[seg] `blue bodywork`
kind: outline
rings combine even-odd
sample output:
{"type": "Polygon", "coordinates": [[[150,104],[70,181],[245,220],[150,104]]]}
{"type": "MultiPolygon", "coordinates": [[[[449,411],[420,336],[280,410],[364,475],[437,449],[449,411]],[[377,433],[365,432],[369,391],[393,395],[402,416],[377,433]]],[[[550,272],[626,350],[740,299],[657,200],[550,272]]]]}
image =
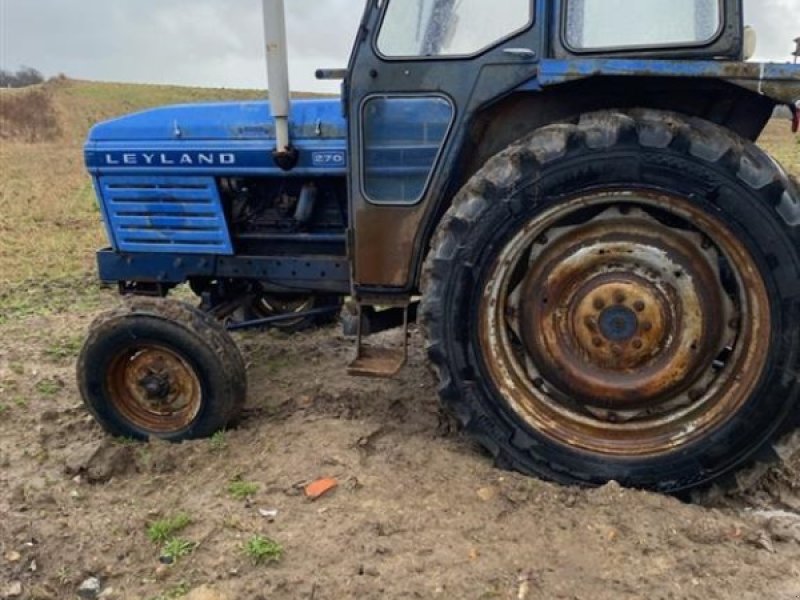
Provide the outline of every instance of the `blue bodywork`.
{"type": "MultiPolygon", "coordinates": [[[[328,177],[346,178],[350,169],[347,141],[348,129],[339,99],[294,101],[291,118],[291,139],[299,154],[298,166],[287,174],[273,162],[274,126],[268,102],[213,103],[164,107],[116,119],[93,127],[85,147],[86,164],[93,177],[112,249],[99,254],[101,277],[106,280],[151,280],[179,282],[194,276],[218,276],[217,258],[237,255],[219,185],[221,177],[261,177],[275,181],[313,181],[328,177]],[[171,256],[181,260],[185,268],[162,268],[171,256]],[[199,262],[186,259],[194,255],[199,262]]],[[[368,96],[362,107],[362,186],[370,203],[409,206],[421,201],[457,110],[447,95],[432,92],[416,94],[368,96]]],[[[716,61],[587,58],[566,60],[545,58],[537,62],[536,76],[512,90],[518,92],[533,92],[591,77],[673,77],[722,80],[790,105],[800,100],[800,66],[716,61]]],[[[298,279],[295,268],[287,270],[287,278],[298,279]]],[[[338,270],[324,267],[325,274],[338,270]]]]}
{"type": "MultiPolygon", "coordinates": [[[[244,175],[283,177],[288,175],[273,163],[274,133],[272,116],[267,102],[184,105],[160,108],[128,116],[97,125],[91,131],[85,149],[86,166],[95,179],[95,186],[113,249],[123,252],[164,252],[188,254],[232,255],[234,250],[217,185],[217,177],[244,175]]],[[[293,105],[291,136],[300,157],[298,165],[288,176],[293,177],[343,176],[347,173],[346,128],[339,100],[295,101],[293,105]]]]}

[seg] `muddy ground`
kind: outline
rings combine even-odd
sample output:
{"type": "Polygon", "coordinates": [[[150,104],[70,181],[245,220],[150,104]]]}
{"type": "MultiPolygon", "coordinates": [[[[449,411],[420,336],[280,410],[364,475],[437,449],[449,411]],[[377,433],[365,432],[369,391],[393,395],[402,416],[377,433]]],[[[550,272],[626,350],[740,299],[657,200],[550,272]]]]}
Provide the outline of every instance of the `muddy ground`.
{"type": "Polygon", "coordinates": [[[449,428],[438,412],[434,382],[424,362],[421,336],[414,334],[410,367],[395,381],[355,380],[343,375],[354,344],[334,327],[289,338],[275,333],[237,336],[249,364],[250,394],[242,427],[217,438],[179,445],[108,440],[82,409],[74,381],[74,354],[94,313],[117,302],[110,290],[100,292],[94,309],[18,319],[0,326],[0,598],[72,599],[87,578],[98,578],[100,597],[123,599],[397,598],[510,599],[800,599],[800,521],[791,515],[800,508],[800,457],[749,484],[747,492],[691,505],[666,497],[622,489],[613,484],[598,490],[567,489],[496,469],[479,449],[449,428]],[[182,513],[192,521],[178,536],[196,547],[170,566],[160,563],[161,547],[147,538],[149,524],[182,513]],[[256,533],[280,543],[283,551],[278,562],[256,564],[243,547],[256,533]],[[302,485],[321,477],[336,477],[339,487],[313,503],[304,497],[302,485]],[[234,498],[229,485],[234,479],[253,484],[249,498],[234,498]]]}

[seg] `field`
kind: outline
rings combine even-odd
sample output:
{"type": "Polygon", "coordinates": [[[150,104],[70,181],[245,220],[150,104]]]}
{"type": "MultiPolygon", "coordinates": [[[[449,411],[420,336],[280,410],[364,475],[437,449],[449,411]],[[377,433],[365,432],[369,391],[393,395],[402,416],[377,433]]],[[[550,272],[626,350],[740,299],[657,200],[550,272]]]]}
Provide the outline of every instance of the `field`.
{"type": "MultiPolygon", "coordinates": [[[[172,446],[107,439],[82,408],[74,382],[74,362],[86,328],[97,313],[118,303],[114,291],[94,283],[93,251],[105,242],[90,183],[82,168],[81,142],[92,122],[143,107],[172,102],[256,97],[258,93],[90,83],[62,80],[36,91],[44,100],[22,95],[31,93],[0,90],[0,598],[73,599],[86,579],[97,577],[103,598],[161,600],[413,598],[534,600],[708,599],[800,599],[800,526],[794,514],[800,513],[800,456],[767,473],[755,473],[732,495],[711,494],[693,504],[610,485],[598,490],[568,489],[495,469],[479,449],[450,429],[438,411],[434,383],[425,364],[420,337],[415,333],[410,365],[398,380],[384,382],[352,380],[343,375],[354,345],[335,328],[289,337],[274,333],[236,336],[248,363],[250,391],[243,425],[208,440],[172,446]],[[335,477],[339,487],[314,503],[303,497],[302,486],[321,477],[335,477]],[[31,126],[24,129],[6,115],[43,101],[31,126]]],[[[760,143],[800,176],[800,142],[785,121],[774,121],[760,143]]]]}

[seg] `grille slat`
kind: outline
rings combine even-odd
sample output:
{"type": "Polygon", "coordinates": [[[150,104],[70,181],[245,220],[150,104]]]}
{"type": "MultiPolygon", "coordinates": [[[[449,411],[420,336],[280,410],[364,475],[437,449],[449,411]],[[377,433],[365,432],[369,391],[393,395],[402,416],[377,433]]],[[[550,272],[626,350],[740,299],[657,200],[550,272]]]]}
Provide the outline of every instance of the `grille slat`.
{"type": "Polygon", "coordinates": [[[172,252],[232,255],[233,250],[216,183],[213,178],[195,177],[99,177],[98,184],[106,213],[118,249],[127,252],[172,252]]]}

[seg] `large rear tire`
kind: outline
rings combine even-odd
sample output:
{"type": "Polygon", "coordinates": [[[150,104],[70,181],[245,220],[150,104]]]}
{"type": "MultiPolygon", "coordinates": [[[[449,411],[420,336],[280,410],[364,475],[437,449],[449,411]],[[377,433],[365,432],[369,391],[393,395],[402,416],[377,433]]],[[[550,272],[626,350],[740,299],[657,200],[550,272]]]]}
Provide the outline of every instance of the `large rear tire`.
{"type": "Polygon", "coordinates": [[[244,362],[233,340],[214,318],[188,305],[168,300],[135,299],[118,309],[101,316],[93,323],[77,364],[78,383],[85,405],[99,423],[112,435],[137,439],[157,438],[175,442],[209,436],[235,422],[241,412],[246,396],[246,374],[244,362]]]}
{"type": "Polygon", "coordinates": [[[676,493],[707,484],[758,458],[773,458],[772,442],[796,425],[800,360],[799,301],[800,193],[779,166],[757,147],[708,122],[665,112],[641,111],[588,113],[576,123],[548,126],[521,140],[488,162],[460,192],[435,237],[424,274],[422,315],[429,340],[429,354],[439,374],[441,399],[468,431],[491,452],[500,465],[568,484],[597,485],[613,479],[629,486],[676,493]]]}

